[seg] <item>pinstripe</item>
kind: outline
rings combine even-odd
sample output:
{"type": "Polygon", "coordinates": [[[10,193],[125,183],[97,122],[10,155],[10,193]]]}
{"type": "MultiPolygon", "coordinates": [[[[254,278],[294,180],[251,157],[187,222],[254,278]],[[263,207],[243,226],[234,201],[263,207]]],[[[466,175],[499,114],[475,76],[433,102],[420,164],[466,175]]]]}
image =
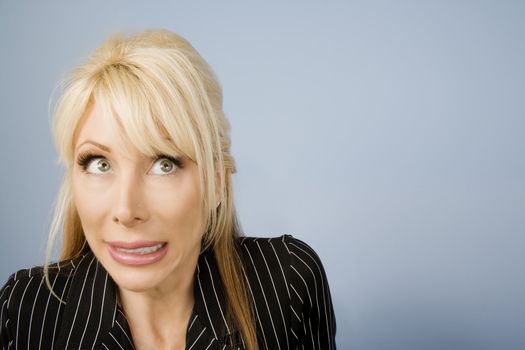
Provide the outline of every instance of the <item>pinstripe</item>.
{"type": "Polygon", "coordinates": [[[203,299],[206,312],[208,318],[210,322],[214,336],[217,338],[217,334],[214,327],[211,315],[209,311],[205,296],[204,290],[203,290],[200,278],[200,274],[199,273],[198,279],[198,283],[201,294],[203,299]]]}
{"type": "Polygon", "coordinates": [[[188,330],[189,332],[192,328],[192,327],[196,320],[198,316],[199,315],[195,315],[193,318],[193,319],[190,325],[189,326],[188,330]]]}
{"type": "MultiPolygon", "coordinates": [[[[245,349],[246,347],[243,337],[241,336],[242,349],[245,349]]],[[[241,349],[239,346],[238,349],[241,349]]]]}
{"type": "MultiPolygon", "coordinates": [[[[8,310],[8,298],[6,298],[8,289],[13,289],[10,283],[14,275],[12,275],[5,286],[2,287],[0,291],[0,300],[1,304],[0,311],[0,342],[4,350],[7,340],[7,334],[9,325],[8,310]],[[4,334],[4,336],[1,335],[4,334]]],[[[6,345],[9,346],[9,343],[6,345]]],[[[11,295],[11,293],[8,294],[11,295]]]]}
{"type": "Polygon", "coordinates": [[[310,332],[312,345],[313,347],[314,350],[315,348],[315,343],[312,329],[311,320],[310,318],[308,321],[310,332]]]}
{"type": "MultiPolygon", "coordinates": [[[[133,341],[126,316],[118,303],[117,285],[90,251],[82,256],[56,265],[59,269],[50,271],[53,289],[66,303],[58,302],[44,285],[41,266],[18,271],[11,276],[0,292],[0,349],[26,348],[37,349],[72,347],[114,349],[134,349],[133,341]],[[13,314],[13,321],[7,316],[13,314]]],[[[252,238],[243,237],[237,241],[239,255],[244,265],[243,277],[247,282],[247,291],[253,306],[260,350],[297,349],[314,350],[335,350],[335,332],[336,328],[329,288],[321,261],[315,252],[305,243],[287,235],[272,239],[252,238]]],[[[224,350],[245,349],[244,338],[230,321],[226,295],[212,249],[202,252],[197,264],[194,290],[195,304],[186,331],[187,350],[224,350]]]]}
{"type": "MultiPolygon", "coordinates": [[[[311,254],[302,247],[294,243],[290,243],[290,245],[294,246],[301,250],[306,256],[308,256],[317,269],[318,275],[322,275],[322,270],[317,261],[311,254]]],[[[324,279],[321,279],[321,284],[323,304],[325,310],[327,309],[327,305],[326,288],[324,281],[324,279]]],[[[326,329],[327,333],[331,333],[331,323],[329,319],[328,318],[328,314],[325,313],[326,329]]],[[[310,265],[306,264],[307,263],[303,261],[303,262],[311,271],[310,265]]],[[[316,288],[317,287],[317,283],[315,283],[316,288]]],[[[315,277],[314,276],[314,281],[316,281],[315,277]]],[[[328,340],[331,342],[331,339],[328,340]]],[[[312,273],[314,275],[313,270],[312,273]]],[[[331,344],[329,344],[330,346],[331,348],[331,344]]]]}
{"type": "Polygon", "coordinates": [[[8,302],[7,297],[7,291],[13,287],[8,283],[12,281],[13,274],[8,281],[9,282],[0,289],[0,301],[1,305],[0,310],[0,344],[3,348],[1,349],[10,348],[12,341],[8,341],[7,337],[8,333],[9,322],[7,306],[8,302]],[[4,336],[1,335],[4,334],[4,336]],[[4,322],[5,319],[5,324],[4,322]]]}
{"type": "MultiPolygon", "coordinates": [[[[20,324],[20,316],[22,308],[21,306],[23,303],[24,298],[28,288],[30,285],[33,279],[33,277],[30,277],[29,281],[24,289],[24,291],[21,298],[20,305],[18,309],[17,325],[20,324]]],[[[15,349],[18,349],[18,345],[20,342],[19,333],[20,327],[17,327],[16,331],[16,335],[15,340],[16,338],[16,344],[15,349]]]]}
{"type": "Polygon", "coordinates": [[[44,276],[42,276],[41,281],[38,288],[34,299],[33,304],[31,311],[29,325],[29,329],[27,339],[28,337],[28,342],[31,337],[31,330],[33,322],[34,316],[33,318],[34,312],[34,311],[37,299],[40,292],[41,287],[44,281],[44,276]]]}
{"type": "Polygon", "coordinates": [[[114,308],[112,319],[112,324],[116,323],[115,322],[117,312],[118,308],[118,299],[117,295],[115,295],[114,308]]]}
{"type": "MultiPolygon", "coordinates": [[[[319,300],[317,283],[314,272],[313,271],[309,265],[301,258],[295,253],[292,253],[295,257],[299,259],[307,268],[311,273],[313,278],[312,278],[314,282],[315,299],[316,301],[315,306],[316,304],[318,314],[320,315],[320,306],[318,302],[317,301],[319,300]]],[[[320,342],[320,338],[319,329],[317,329],[317,336],[318,340],[319,348],[321,347],[320,342]]],[[[301,278],[304,282],[305,281],[302,275],[301,278]]],[[[305,282],[306,287],[308,287],[307,283],[305,282]]],[[[311,298],[310,301],[311,303],[311,298]]]]}
{"type": "MultiPolygon", "coordinates": [[[[96,340],[100,331],[100,329],[102,322],[102,318],[104,306],[104,304],[106,293],[104,293],[103,296],[102,303],[101,301],[101,306],[99,322],[97,329],[97,331],[94,338],[96,340]]],[[[108,275],[106,274],[104,282],[104,290],[106,290],[108,275]]],[[[95,342],[93,342],[92,350],[95,346],[95,342]]]]}
{"type": "Polygon", "coordinates": [[[304,301],[301,296],[297,291],[294,286],[290,284],[291,289],[294,291],[297,297],[301,302],[303,305],[304,303],[304,301]]]}
{"type": "MultiPolygon", "coordinates": [[[[258,322],[258,326],[262,328],[263,326],[260,317],[258,305],[254,296],[251,284],[248,283],[248,289],[252,298],[252,301],[254,306],[256,317],[258,322]]],[[[261,333],[266,347],[264,348],[267,349],[268,349],[268,345],[265,333],[263,330],[261,333]]],[[[244,277],[247,279],[248,279],[246,276],[244,277]]]]}
{"type": "MultiPolygon", "coordinates": [[[[212,339],[210,343],[208,345],[205,350],[208,350],[214,342],[215,340],[216,339],[212,339]]],[[[225,347],[224,345],[223,350],[225,347]]]]}
{"type": "Polygon", "coordinates": [[[111,332],[109,333],[111,337],[119,347],[120,349],[125,350],[118,341],[112,333],[111,332]]]}
{"type": "MultiPolygon", "coordinates": [[[[253,265],[261,291],[263,295],[267,311],[270,318],[273,331],[277,341],[279,337],[278,337],[271,311],[264,289],[264,287],[260,279],[259,274],[257,270],[257,268],[253,260],[253,258],[249,250],[247,250],[248,254],[249,257],[253,265]]],[[[279,349],[281,349],[281,345],[277,342],[279,349]]]]}
{"type": "Polygon", "coordinates": [[[280,270],[282,274],[283,278],[285,282],[285,285],[287,292],[289,300],[291,298],[287,280],[284,271],[281,261],[280,261],[278,253],[277,253],[273,244],[271,241],[269,241],[270,245],[278,262],[280,270]]]}
{"type": "Polygon", "coordinates": [[[133,343],[130,338],[128,334],[125,331],[121,324],[117,321],[116,322],[117,325],[121,331],[125,336],[127,340],[128,340],[130,344],[134,344],[133,343]]]}
{"type": "MultiPolygon", "coordinates": [[[[44,312],[43,318],[43,322],[45,322],[49,305],[50,300],[52,295],[51,293],[48,293],[47,301],[46,302],[46,306],[44,312]]],[[[39,349],[43,348],[42,347],[42,341],[43,337],[44,325],[42,325],[40,335],[39,345],[39,349]]],[[[52,285],[52,290],[54,287],[58,277],[58,273],[54,277],[52,285]]],[[[61,272],[60,271],[60,266],[58,263],[58,272],[61,272]]]]}
{"type": "Polygon", "coordinates": [[[303,326],[303,330],[305,335],[307,334],[306,321],[305,323],[304,313],[301,312],[301,322],[303,326]]]}
{"type": "Polygon", "coordinates": [[[77,303],[77,306],[71,327],[69,331],[69,333],[66,344],[66,349],[68,345],[71,335],[73,331],[78,311],[80,306],[82,294],[84,293],[85,288],[85,284],[87,280],[88,274],[91,267],[91,266],[95,260],[95,259],[94,255],[88,267],[88,270],[84,278],[84,280],[81,291],[80,296],[77,303]]]}
{"type": "Polygon", "coordinates": [[[6,299],[2,304],[1,306],[1,310],[2,310],[0,313],[0,325],[1,327],[4,323],[3,321],[4,315],[4,310],[3,312],[5,305],[6,307],[7,301],[6,299]]]}
{"type": "Polygon", "coordinates": [[[15,280],[16,280],[15,284],[12,289],[8,299],[8,303],[7,307],[8,309],[10,308],[10,304],[13,293],[15,290],[20,280],[17,280],[16,277],[16,273],[15,276],[15,280]]]}
{"type": "Polygon", "coordinates": [[[291,253],[289,249],[288,244],[287,245],[286,240],[287,236],[285,235],[283,235],[280,240],[281,240],[281,242],[287,251],[288,255],[291,255],[291,253]]]}
{"type": "Polygon", "coordinates": [[[308,290],[308,285],[304,278],[303,277],[297,269],[293,266],[290,268],[296,272],[297,276],[301,279],[305,286],[305,289],[307,292],[308,299],[311,305],[313,305],[312,298],[310,292],[309,288],[308,290]]]}
{"type": "MultiPolygon", "coordinates": [[[[59,303],[58,311],[55,318],[53,334],[52,339],[51,348],[53,348],[54,344],[55,337],[57,324],[58,324],[58,315],[60,314],[60,310],[62,306],[62,303],[59,303]]],[[[68,277],[66,281],[66,287],[69,286],[69,282],[73,272],[73,270],[70,270],[68,277]]],[[[66,290],[66,288],[64,288],[60,297],[63,301],[64,297],[64,294],[66,290]]]]}
{"type": "Polygon", "coordinates": [[[291,330],[290,330],[293,336],[297,339],[299,339],[299,338],[295,333],[292,328],[291,330]]]}
{"type": "Polygon", "coordinates": [[[207,329],[205,328],[204,328],[194,341],[192,345],[190,346],[189,350],[191,350],[195,345],[205,331],[207,329]]]}
{"type": "MultiPolygon", "coordinates": [[[[83,341],[90,319],[93,303],[94,290],[96,279],[94,279],[92,284],[91,291],[91,296],[90,301],[88,314],[88,318],[86,322],[85,323],[84,329],[80,340],[79,346],[82,346],[83,341]]],[[[95,275],[97,274],[98,268],[98,263],[96,263],[95,271],[95,275]]],[[[101,323],[102,314],[101,312],[100,315],[100,321],[101,323]]]]}
{"type": "Polygon", "coordinates": [[[294,308],[292,306],[291,309],[293,313],[298,320],[302,320],[301,319],[298,315],[294,308]]]}
{"type": "MultiPolygon", "coordinates": [[[[126,319],[125,315],[122,311],[118,306],[117,304],[117,311],[120,316],[121,317],[125,319],[126,319]]],[[[116,322],[116,319],[113,321],[116,322]]]]}
{"type": "Polygon", "coordinates": [[[272,286],[277,300],[279,309],[283,323],[283,327],[285,327],[284,333],[285,335],[287,348],[289,348],[289,341],[287,332],[285,319],[283,309],[282,311],[281,303],[279,299],[277,289],[269,267],[266,259],[259,243],[260,242],[256,242],[257,246],[260,252],[264,262],[269,275],[272,286]]]}
{"type": "MultiPolygon", "coordinates": [[[[223,310],[222,311],[221,303],[218,297],[216,288],[215,283],[213,280],[213,278],[211,278],[213,290],[216,300],[217,304],[219,307],[220,313],[223,321],[225,325],[228,332],[228,333],[232,333],[231,332],[226,321],[223,310]]],[[[207,258],[205,258],[206,267],[207,267],[209,275],[211,276],[212,274],[210,266],[208,262],[207,258]]]]}
{"type": "Polygon", "coordinates": [[[10,284],[6,284],[4,288],[1,289],[0,300],[3,300],[6,293],[11,287],[11,285],[10,284]]]}

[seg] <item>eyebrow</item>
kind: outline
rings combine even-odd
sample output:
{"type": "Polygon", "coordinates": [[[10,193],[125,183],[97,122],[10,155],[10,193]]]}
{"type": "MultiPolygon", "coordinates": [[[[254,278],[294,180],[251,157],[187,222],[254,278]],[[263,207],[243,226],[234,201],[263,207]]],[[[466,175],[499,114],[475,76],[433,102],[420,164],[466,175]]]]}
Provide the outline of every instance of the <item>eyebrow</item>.
{"type": "Polygon", "coordinates": [[[83,142],[76,147],[76,151],[77,150],[83,145],[86,144],[91,144],[109,153],[111,153],[111,148],[108,147],[95,141],[89,140],[87,140],[83,142]]]}

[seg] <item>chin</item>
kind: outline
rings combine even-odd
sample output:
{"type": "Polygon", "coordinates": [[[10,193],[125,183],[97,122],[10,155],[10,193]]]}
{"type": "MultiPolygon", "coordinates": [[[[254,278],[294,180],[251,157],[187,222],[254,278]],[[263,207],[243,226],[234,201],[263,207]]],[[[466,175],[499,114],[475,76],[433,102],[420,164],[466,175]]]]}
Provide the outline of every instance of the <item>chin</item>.
{"type": "Polygon", "coordinates": [[[125,278],[119,277],[121,278],[113,278],[116,284],[119,288],[138,293],[145,292],[152,289],[158,285],[157,281],[146,280],[142,280],[138,278],[125,278]]]}
{"type": "Polygon", "coordinates": [[[159,287],[166,278],[165,274],[161,271],[153,271],[150,269],[146,269],[123,267],[118,267],[114,268],[110,268],[108,271],[111,276],[119,288],[121,288],[135,292],[144,292],[159,287]]]}

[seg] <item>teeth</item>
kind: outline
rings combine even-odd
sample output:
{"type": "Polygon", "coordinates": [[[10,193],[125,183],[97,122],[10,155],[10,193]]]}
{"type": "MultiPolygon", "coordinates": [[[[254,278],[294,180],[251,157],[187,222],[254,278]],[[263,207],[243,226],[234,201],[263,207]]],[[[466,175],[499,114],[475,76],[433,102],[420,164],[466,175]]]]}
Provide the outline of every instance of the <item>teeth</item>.
{"type": "Polygon", "coordinates": [[[164,246],[164,243],[160,243],[156,245],[149,247],[143,247],[132,249],[117,247],[117,251],[126,253],[137,254],[141,254],[141,255],[150,253],[154,252],[158,250],[164,246]]]}

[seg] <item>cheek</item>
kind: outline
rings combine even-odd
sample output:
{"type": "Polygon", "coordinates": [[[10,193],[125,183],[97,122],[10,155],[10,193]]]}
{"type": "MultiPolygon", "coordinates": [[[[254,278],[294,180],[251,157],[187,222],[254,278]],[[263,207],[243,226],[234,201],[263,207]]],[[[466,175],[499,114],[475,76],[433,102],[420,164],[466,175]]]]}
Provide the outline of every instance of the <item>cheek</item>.
{"type": "Polygon", "coordinates": [[[107,211],[107,208],[103,205],[107,202],[102,193],[105,193],[89,187],[89,185],[79,180],[73,181],[72,192],[72,199],[77,211],[85,232],[90,234],[92,228],[104,222],[102,219],[107,211]]]}
{"type": "Polygon", "coordinates": [[[204,221],[202,213],[203,208],[198,188],[192,183],[186,183],[184,187],[180,184],[175,188],[158,192],[156,196],[149,198],[149,207],[152,213],[156,213],[167,226],[170,226],[171,232],[180,232],[184,231],[187,235],[189,230],[196,235],[200,235],[204,229],[204,221]]]}

